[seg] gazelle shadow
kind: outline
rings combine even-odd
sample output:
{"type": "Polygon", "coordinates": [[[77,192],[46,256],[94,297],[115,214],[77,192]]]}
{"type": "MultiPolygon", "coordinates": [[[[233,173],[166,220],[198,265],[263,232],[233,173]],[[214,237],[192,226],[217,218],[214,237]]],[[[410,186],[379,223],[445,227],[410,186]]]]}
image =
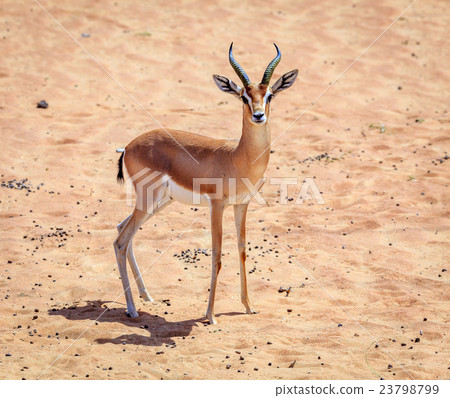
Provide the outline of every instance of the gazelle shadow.
{"type": "Polygon", "coordinates": [[[206,318],[190,319],[177,322],[169,322],[163,317],[152,315],[144,311],[139,311],[139,317],[134,319],[126,317],[124,309],[114,308],[109,309],[104,305],[108,303],[107,301],[95,300],[97,301],[87,301],[87,305],[83,306],[78,306],[64,307],[60,309],[52,309],[48,311],[49,315],[54,316],[62,316],[69,320],[91,320],[101,323],[105,322],[114,323],[120,323],[130,328],[138,328],[149,333],[149,336],[134,333],[130,334],[126,334],[113,338],[99,338],[94,341],[99,344],[129,344],[149,346],[160,346],[166,344],[176,344],[172,337],[185,337],[189,336],[194,326],[198,327],[199,323],[204,324],[206,318]]]}

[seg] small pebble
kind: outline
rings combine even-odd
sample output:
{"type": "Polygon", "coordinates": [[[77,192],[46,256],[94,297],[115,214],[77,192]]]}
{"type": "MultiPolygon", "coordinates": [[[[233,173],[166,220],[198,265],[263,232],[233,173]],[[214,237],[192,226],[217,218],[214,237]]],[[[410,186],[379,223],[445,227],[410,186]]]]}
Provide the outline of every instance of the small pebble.
{"type": "Polygon", "coordinates": [[[37,103],[37,108],[47,109],[49,105],[48,104],[45,100],[41,100],[41,101],[37,103]]]}

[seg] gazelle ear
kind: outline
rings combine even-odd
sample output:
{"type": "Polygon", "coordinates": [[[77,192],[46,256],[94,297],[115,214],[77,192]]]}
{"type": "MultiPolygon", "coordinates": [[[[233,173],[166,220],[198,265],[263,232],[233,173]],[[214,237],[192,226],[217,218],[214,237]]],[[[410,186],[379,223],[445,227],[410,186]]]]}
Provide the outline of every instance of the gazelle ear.
{"type": "Polygon", "coordinates": [[[229,79],[225,77],[220,75],[214,74],[213,79],[215,83],[219,89],[225,92],[233,95],[239,99],[240,97],[241,87],[240,87],[232,81],[229,79]]]}
{"type": "Polygon", "coordinates": [[[274,95],[292,86],[296,79],[298,74],[298,71],[299,70],[295,69],[291,71],[286,73],[278,79],[272,87],[271,89],[273,94],[274,95]]]}

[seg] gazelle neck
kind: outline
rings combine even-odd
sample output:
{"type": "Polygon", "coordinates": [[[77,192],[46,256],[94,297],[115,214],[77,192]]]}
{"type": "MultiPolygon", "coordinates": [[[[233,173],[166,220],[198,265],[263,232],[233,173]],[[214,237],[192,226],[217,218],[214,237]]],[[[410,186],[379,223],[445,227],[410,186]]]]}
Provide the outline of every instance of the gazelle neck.
{"type": "Polygon", "coordinates": [[[248,171],[254,172],[257,178],[262,177],[266,169],[270,155],[270,149],[269,147],[271,142],[270,125],[270,118],[265,123],[257,124],[251,122],[245,114],[244,112],[243,120],[242,135],[236,150],[237,161],[248,171]]]}
{"type": "Polygon", "coordinates": [[[236,154],[240,164],[246,165],[246,169],[253,169],[260,177],[264,174],[269,160],[270,152],[271,135],[270,132],[270,118],[264,123],[258,124],[252,123],[244,113],[243,120],[242,135],[236,150],[236,154]]]}

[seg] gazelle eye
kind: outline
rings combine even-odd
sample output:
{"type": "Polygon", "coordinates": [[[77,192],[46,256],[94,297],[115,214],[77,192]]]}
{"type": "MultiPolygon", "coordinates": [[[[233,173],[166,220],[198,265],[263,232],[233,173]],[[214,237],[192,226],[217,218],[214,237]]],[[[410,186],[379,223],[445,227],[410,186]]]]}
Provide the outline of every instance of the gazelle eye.
{"type": "Polygon", "coordinates": [[[248,103],[248,101],[246,97],[242,96],[241,97],[241,98],[243,102],[243,103],[247,105],[248,103]]]}
{"type": "Polygon", "coordinates": [[[273,96],[273,94],[270,94],[267,98],[267,102],[270,102],[272,100],[273,96]]]}

